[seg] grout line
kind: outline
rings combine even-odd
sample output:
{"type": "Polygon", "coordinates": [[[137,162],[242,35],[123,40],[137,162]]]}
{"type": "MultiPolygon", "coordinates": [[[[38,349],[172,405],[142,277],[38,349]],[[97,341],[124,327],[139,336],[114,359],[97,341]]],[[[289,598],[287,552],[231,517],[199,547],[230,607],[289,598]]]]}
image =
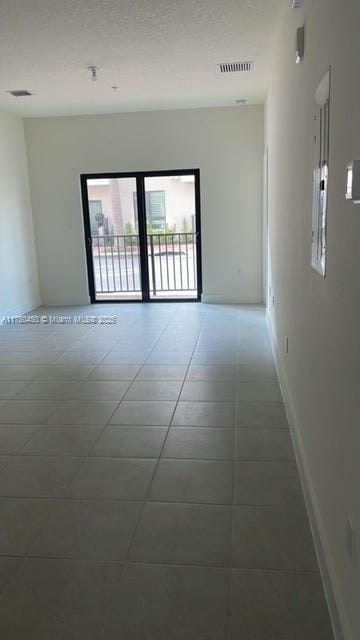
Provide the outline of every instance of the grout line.
{"type": "Polygon", "coordinates": [[[10,464],[12,461],[13,456],[9,454],[1,454],[1,456],[7,457],[9,458],[5,465],[1,467],[0,472],[0,477],[5,470],[10,464]]]}
{"type": "Polygon", "coordinates": [[[16,399],[19,399],[19,395],[32,384],[33,381],[27,381],[25,385],[17,392],[13,398],[10,398],[14,400],[16,399]]]}
{"type": "MultiPolygon", "coordinates": [[[[64,489],[68,490],[71,484],[79,474],[90,454],[101,437],[112,418],[115,412],[120,404],[121,400],[115,405],[113,412],[110,415],[108,420],[102,428],[93,444],[93,446],[89,449],[87,454],[83,456],[79,456],[81,460],[79,465],[71,476],[69,480],[65,484],[64,489]]],[[[97,365],[94,365],[91,369],[88,375],[90,375],[97,365]]],[[[81,381],[79,385],[86,380],[88,376],[85,376],[85,379],[81,381]]],[[[51,425],[45,425],[45,427],[51,428],[51,425]]],[[[82,425],[85,426],[91,426],[89,425],[82,425]]],[[[100,425],[93,425],[96,426],[102,426],[100,425]]],[[[76,456],[69,456],[72,457],[78,457],[76,456]]],[[[70,402],[70,400],[65,402],[70,402]]],[[[83,402],[88,402],[87,400],[83,402]]]]}
{"type": "MultiPolygon", "coordinates": [[[[21,453],[26,447],[36,434],[42,429],[42,425],[39,425],[37,429],[35,429],[35,430],[26,441],[13,455],[15,457],[21,456],[22,455],[21,453]]],[[[30,427],[32,426],[30,425],[29,425],[30,427]]]]}
{"type": "MultiPolygon", "coordinates": [[[[187,372],[190,366],[190,361],[187,367],[185,375],[180,388],[178,399],[175,403],[175,405],[167,428],[167,432],[164,438],[158,457],[157,462],[154,468],[143,503],[143,507],[139,515],[138,521],[133,533],[133,536],[128,549],[128,555],[130,554],[131,548],[144,510],[145,504],[148,499],[153,481],[161,459],[166,443],[167,439],[171,426],[179,401],[180,396],[185,382],[187,372]]],[[[170,324],[170,319],[163,331],[159,337],[158,342],[163,334],[170,324]]],[[[195,349],[197,341],[192,352],[193,354],[195,349]]],[[[175,311],[172,318],[176,315],[175,311]]]]}
{"type": "MultiPolygon", "coordinates": [[[[120,566],[143,566],[147,567],[160,566],[172,568],[185,568],[209,569],[223,571],[231,571],[228,565],[217,565],[190,563],[173,563],[161,561],[152,562],[150,561],[129,561],[127,562],[123,559],[111,559],[84,557],[40,555],[24,555],[12,553],[4,554],[0,553],[0,558],[12,558],[22,560],[37,560],[70,561],[76,563],[86,563],[117,564],[120,566]]],[[[249,573],[293,574],[319,575],[319,571],[312,569],[295,569],[273,568],[234,567],[234,571],[249,573]]]]}
{"type": "Polygon", "coordinates": [[[238,362],[239,356],[238,352],[239,334],[239,312],[237,312],[237,328],[236,337],[237,359],[235,389],[235,400],[234,423],[233,450],[233,465],[232,488],[232,502],[231,521],[230,544],[230,570],[227,609],[227,623],[226,638],[230,640],[230,635],[231,631],[230,627],[233,583],[232,579],[233,565],[234,528],[235,495],[236,483],[237,432],[238,416],[238,398],[239,388],[238,383],[239,369],[238,362]]]}
{"type": "MultiPolygon", "coordinates": [[[[165,437],[162,444],[157,461],[153,470],[143,502],[129,543],[125,558],[125,567],[129,559],[135,538],[140,525],[141,520],[151,489],[160,461],[171,426],[179,401],[178,399],[175,404],[165,437]]],[[[99,640],[101,640],[105,631],[107,623],[112,607],[113,599],[111,599],[102,629],[99,635],[99,640]]],[[[161,337],[170,324],[171,320],[176,316],[178,305],[168,322],[166,324],[157,341],[154,346],[154,350],[161,337]]],[[[180,397],[190,365],[191,359],[187,366],[185,375],[181,385],[178,398],[180,397]]],[[[200,331],[199,329],[198,337],[195,343],[192,355],[193,355],[200,335],[200,331]]]]}
{"type": "MultiPolygon", "coordinates": [[[[0,497],[0,502],[9,500],[44,501],[82,502],[102,502],[125,503],[144,503],[144,498],[135,498],[99,497],[73,497],[48,495],[44,496],[12,495],[4,495],[0,497]]],[[[216,503],[193,501],[183,501],[146,499],[146,502],[154,504],[196,506],[226,509],[233,506],[232,502],[224,503],[216,503]]],[[[284,505],[270,504],[248,503],[239,503],[234,505],[241,508],[264,509],[268,510],[275,509],[303,512],[304,510],[303,506],[297,505],[284,505]]]]}
{"type": "MultiPolygon", "coordinates": [[[[148,494],[158,465],[162,449],[160,452],[152,474],[144,500],[141,501],[141,506],[127,549],[124,560],[124,567],[126,567],[126,562],[129,556],[132,544],[135,538],[136,533],[140,523],[146,500],[148,494]]],[[[103,625],[99,633],[98,640],[102,639],[114,600],[117,586],[120,581],[121,577],[120,575],[118,581],[114,589],[114,593],[113,597],[109,599],[107,610],[104,619],[103,625]]],[[[173,312],[163,328],[154,344],[154,348],[176,314],[177,307],[176,306],[173,312]]],[[[139,369],[128,389],[129,389],[137,377],[143,365],[139,369]]],[[[163,448],[167,437],[167,433],[164,439],[162,447],[163,448]]]]}
{"type": "Polygon", "coordinates": [[[91,453],[96,445],[103,434],[106,428],[109,424],[114,414],[119,406],[121,401],[119,401],[116,405],[108,420],[99,433],[92,446],[89,450],[87,454],[83,457],[82,461],[79,466],[70,480],[65,486],[66,490],[67,490],[78,475],[85,464],[86,460],[89,458],[91,453]]]}

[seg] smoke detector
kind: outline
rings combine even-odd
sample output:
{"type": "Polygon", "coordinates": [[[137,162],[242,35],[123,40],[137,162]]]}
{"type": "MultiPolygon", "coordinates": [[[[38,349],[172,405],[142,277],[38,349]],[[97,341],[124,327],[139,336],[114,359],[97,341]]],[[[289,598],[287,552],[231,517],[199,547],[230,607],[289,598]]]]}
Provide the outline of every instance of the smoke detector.
{"type": "Polygon", "coordinates": [[[302,8],[303,4],[304,4],[304,0],[291,0],[291,6],[293,9],[297,9],[302,8]]]}
{"type": "Polygon", "coordinates": [[[21,89],[17,90],[10,90],[6,92],[15,97],[20,97],[31,96],[32,94],[31,92],[25,89],[21,89]]]}
{"type": "Polygon", "coordinates": [[[225,62],[217,64],[218,71],[221,73],[236,73],[249,72],[254,70],[254,61],[239,61],[237,62],[225,62]]]}

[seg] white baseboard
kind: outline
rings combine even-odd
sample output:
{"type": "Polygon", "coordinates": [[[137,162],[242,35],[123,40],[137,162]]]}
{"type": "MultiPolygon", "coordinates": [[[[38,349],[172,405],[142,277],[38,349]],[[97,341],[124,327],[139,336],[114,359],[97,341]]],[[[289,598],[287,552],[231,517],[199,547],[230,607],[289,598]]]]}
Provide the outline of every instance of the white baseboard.
{"type": "Polygon", "coordinates": [[[297,462],[313,539],[331,619],[335,640],[354,640],[344,605],[342,596],[332,564],[329,545],[324,525],[306,457],[300,428],[291,394],[281,362],[276,337],[273,332],[271,321],[267,312],[266,319],[280,385],[284,400],[297,462]]]}
{"type": "Polygon", "coordinates": [[[257,297],[248,297],[243,299],[239,297],[231,295],[223,294],[202,294],[201,299],[202,303],[215,304],[262,304],[262,299],[257,297]]]}
{"type": "MultiPolygon", "coordinates": [[[[42,302],[42,307],[76,307],[89,306],[91,303],[90,296],[85,296],[80,299],[76,298],[77,299],[64,299],[60,298],[52,299],[48,299],[45,297],[42,302]]],[[[113,303],[109,300],[109,304],[113,303]]]]}
{"type": "Polygon", "coordinates": [[[6,310],[0,311],[0,318],[7,317],[21,316],[35,309],[41,305],[41,300],[38,295],[36,298],[29,300],[21,305],[6,310]]]}

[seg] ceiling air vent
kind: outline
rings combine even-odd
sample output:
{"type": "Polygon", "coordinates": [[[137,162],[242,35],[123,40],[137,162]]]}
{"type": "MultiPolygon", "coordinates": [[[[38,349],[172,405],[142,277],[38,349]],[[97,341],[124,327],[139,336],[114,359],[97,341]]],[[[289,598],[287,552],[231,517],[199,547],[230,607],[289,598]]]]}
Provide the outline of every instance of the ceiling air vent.
{"type": "Polygon", "coordinates": [[[220,73],[231,73],[248,72],[253,71],[254,67],[254,61],[240,61],[242,62],[237,62],[219,63],[217,66],[220,73]]]}
{"type": "Polygon", "coordinates": [[[303,0],[291,0],[291,5],[293,9],[298,9],[302,7],[303,5],[303,0]]]}
{"type": "Polygon", "coordinates": [[[33,94],[29,91],[24,89],[19,89],[21,90],[11,90],[6,93],[8,93],[15,97],[21,97],[30,96],[33,94]]]}

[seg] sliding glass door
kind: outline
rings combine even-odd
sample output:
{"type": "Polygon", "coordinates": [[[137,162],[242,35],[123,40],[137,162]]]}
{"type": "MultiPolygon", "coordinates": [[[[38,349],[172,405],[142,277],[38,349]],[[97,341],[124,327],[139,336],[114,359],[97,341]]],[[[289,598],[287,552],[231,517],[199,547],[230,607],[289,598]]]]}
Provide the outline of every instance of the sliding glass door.
{"type": "Polygon", "coordinates": [[[92,302],[143,300],[199,300],[201,295],[200,197],[198,170],[125,174],[101,174],[81,175],[81,181],[90,294],[92,302]]]}
{"type": "Polygon", "coordinates": [[[120,299],[131,299],[142,300],[139,238],[137,216],[134,204],[134,197],[137,193],[136,178],[132,177],[119,178],[107,177],[86,179],[87,213],[88,218],[87,223],[88,230],[87,239],[88,250],[91,255],[91,263],[92,281],[96,301],[110,301],[120,299]]]}
{"type": "Polygon", "coordinates": [[[147,246],[149,269],[149,290],[151,299],[155,299],[172,297],[179,298],[197,298],[197,236],[195,186],[195,174],[173,175],[145,177],[146,230],[147,236],[147,246]]]}

